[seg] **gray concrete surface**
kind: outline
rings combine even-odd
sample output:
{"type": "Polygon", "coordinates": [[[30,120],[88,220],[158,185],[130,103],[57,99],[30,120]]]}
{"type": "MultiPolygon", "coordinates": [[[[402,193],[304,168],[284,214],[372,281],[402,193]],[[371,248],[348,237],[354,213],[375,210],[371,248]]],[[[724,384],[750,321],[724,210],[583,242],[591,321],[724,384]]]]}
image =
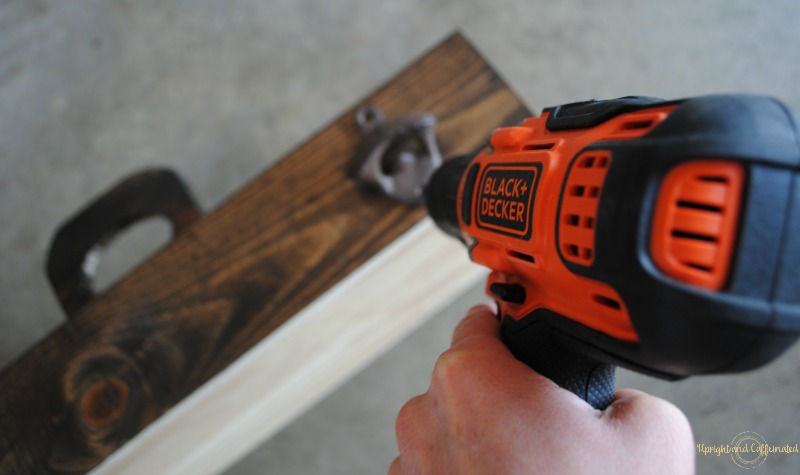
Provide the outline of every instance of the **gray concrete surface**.
{"type": "MultiPolygon", "coordinates": [[[[666,2],[477,0],[449,1],[330,0],[221,1],[91,0],[67,2],[40,0],[1,0],[0,5],[0,224],[0,365],[6,364],[64,320],[43,275],[44,257],[50,239],[59,223],[116,180],[146,166],[167,165],[180,171],[208,210],[455,28],[461,29],[532,108],[589,98],[644,94],[670,98],[714,92],[751,92],[772,94],[799,108],[800,1],[788,0],[767,2],[688,0],[666,2]]],[[[445,348],[450,331],[469,304],[481,298],[476,289],[234,468],[228,473],[353,474],[384,472],[395,453],[393,427],[394,414],[406,399],[425,390],[436,355],[445,348]]],[[[761,433],[770,443],[800,443],[799,347],[770,367],[748,375],[699,378],[671,385],[624,372],[619,385],[645,389],[675,402],[690,416],[698,443],[723,444],[745,429],[761,433]]],[[[166,225],[157,222],[144,225],[116,243],[100,268],[105,283],[167,239],[166,225]]],[[[771,455],[759,470],[764,473],[799,473],[800,456],[771,455]]],[[[698,473],[738,473],[738,469],[726,457],[698,457],[698,473]]]]}

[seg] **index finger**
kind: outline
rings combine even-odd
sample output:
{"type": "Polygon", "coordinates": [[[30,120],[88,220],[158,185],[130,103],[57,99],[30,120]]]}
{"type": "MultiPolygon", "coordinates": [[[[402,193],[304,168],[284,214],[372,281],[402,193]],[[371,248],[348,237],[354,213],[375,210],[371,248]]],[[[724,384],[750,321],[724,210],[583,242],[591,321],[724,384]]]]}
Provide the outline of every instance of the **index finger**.
{"type": "Polygon", "coordinates": [[[481,304],[470,309],[467,314],[455,328],[452,337],[451,347],[455,347],[462,344],[473,337],[483,336],[493,338],[500,342],[500,323],[491,304],[481,304]]]}

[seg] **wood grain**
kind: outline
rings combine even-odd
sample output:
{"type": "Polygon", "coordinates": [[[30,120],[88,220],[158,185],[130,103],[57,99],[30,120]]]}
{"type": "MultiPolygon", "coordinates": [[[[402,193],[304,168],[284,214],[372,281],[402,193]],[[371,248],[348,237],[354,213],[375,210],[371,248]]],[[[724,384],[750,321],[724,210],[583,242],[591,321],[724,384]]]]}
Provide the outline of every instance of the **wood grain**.
{"type": "MultiPolygon", "coordinates": [[[[210,475],[222,472],[326,396],[481,280],[486,281],[488,270],[466,260],[464,245],[439,231],[430,219],[424,219],[398,238],[226,368],[187,397],[91,471],[91,475],[137,475],[142,473],[210,475]]],[[[374,429],[392,431],[392,426],[374,429]]]]}
{"type": "MultiPolygon", "coordinates": [[[[0,473],[82,473],[91,469],[137,433],[409,229],[425,215],[422,209],[411,209],[362,192],[343,173],[360,138],[352,116],[358,104],[183,233],[169,246],[86,306],[69,321],[0,374],[0,473]]],[[[438,132],[444,156],[472,151],[495,126],[520,121],[529,112],[463,37],[455,34],[364,100],[381,108],[389,118],[428,110],[440,120],[438,132]]]]}

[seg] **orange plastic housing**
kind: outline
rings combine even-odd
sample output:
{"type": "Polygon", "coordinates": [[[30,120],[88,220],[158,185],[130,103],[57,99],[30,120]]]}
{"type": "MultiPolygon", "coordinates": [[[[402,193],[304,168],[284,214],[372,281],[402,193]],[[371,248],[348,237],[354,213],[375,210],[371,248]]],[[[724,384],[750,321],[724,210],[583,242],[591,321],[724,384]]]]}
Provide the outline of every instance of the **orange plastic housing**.
{"type": "Polygon", "coordinates": [[[676,167],[668,173],[662,184],[656,204],[651,237],[651,253],[655,264],[663,273],[677,280],[709,290],[721,290],[727,280],[737,228],[745,173],[741,165],[733,162],[705,160],[688,162],[676,167]]]}
{"type": "Polygon", "coordinates": [[[526,298],[523,304],[500,302],[502,314],[519,319],[539,308],[545,308],[620,340],[634,342],[639,341],[624,302],[616,291],[606,283],[575,274],[567,268],[564,261],[589,267],[595,258],[594,234],[597,223],[597,208],[602,195],[606,173],[613,162],[610,152],[603,149],[580,153],[588,145],[610,140],[623,140],[641,137],[666,118],[675,106],[669,105],[619,115],[591,128],[550,131],[545,126],[548,114],[525,120],[520,126],[498,129],[491,138],[493,152],[479,154],[472,163],[481,167],[471,193],[463,193],[466,180],[462,180],[458,195],[458,209],[462,209],[464,196],[469,196],[471,209],[477,210],[477,217],[466,224],[460,216],[460,227],[465,241],[470,244],[472,260],[494,270],[487,281],[487,293],[492,283],[517,284],[524,287],[526,298]],[[505,173],[506,169],[526,169],[531,170],[527,174],[505,173]],[[514,177],[527,176],[529,180],[522,184],[514,177]],[[520,216],[526,216],[531,222],[519,222],[520,216]],[[484,207],[488,210],[484,220],[481,216],[484,207]],[[491,219],[490,227],[484,222],[491,219]]]}
{"type": "Polygon", "coordinates": [[[607,151],[590,151],[584,153],[576,159],[570,170],[566,183],[562,200],[559,224],[559,246],[565,259],[571,262],[589,267],[593,263],[594,257],[595,228],[600,194],[611,159],[611,154],[607,151]]]}

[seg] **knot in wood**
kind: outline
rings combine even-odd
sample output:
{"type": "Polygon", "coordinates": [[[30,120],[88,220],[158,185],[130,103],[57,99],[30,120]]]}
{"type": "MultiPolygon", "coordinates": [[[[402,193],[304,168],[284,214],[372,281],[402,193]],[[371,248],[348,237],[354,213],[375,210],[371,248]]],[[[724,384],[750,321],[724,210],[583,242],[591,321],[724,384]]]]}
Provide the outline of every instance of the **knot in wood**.
{"type": "Polygon", "coordinates": [[[114,423],[124,413],[128,401],[129,391],[128,385],[122,380],[113,376],[107,379],[103,379],[98,381],[85,392],[80,403],[80,412],[83,420],[87,425],[99,428],[107,426],[114,423]]]}

